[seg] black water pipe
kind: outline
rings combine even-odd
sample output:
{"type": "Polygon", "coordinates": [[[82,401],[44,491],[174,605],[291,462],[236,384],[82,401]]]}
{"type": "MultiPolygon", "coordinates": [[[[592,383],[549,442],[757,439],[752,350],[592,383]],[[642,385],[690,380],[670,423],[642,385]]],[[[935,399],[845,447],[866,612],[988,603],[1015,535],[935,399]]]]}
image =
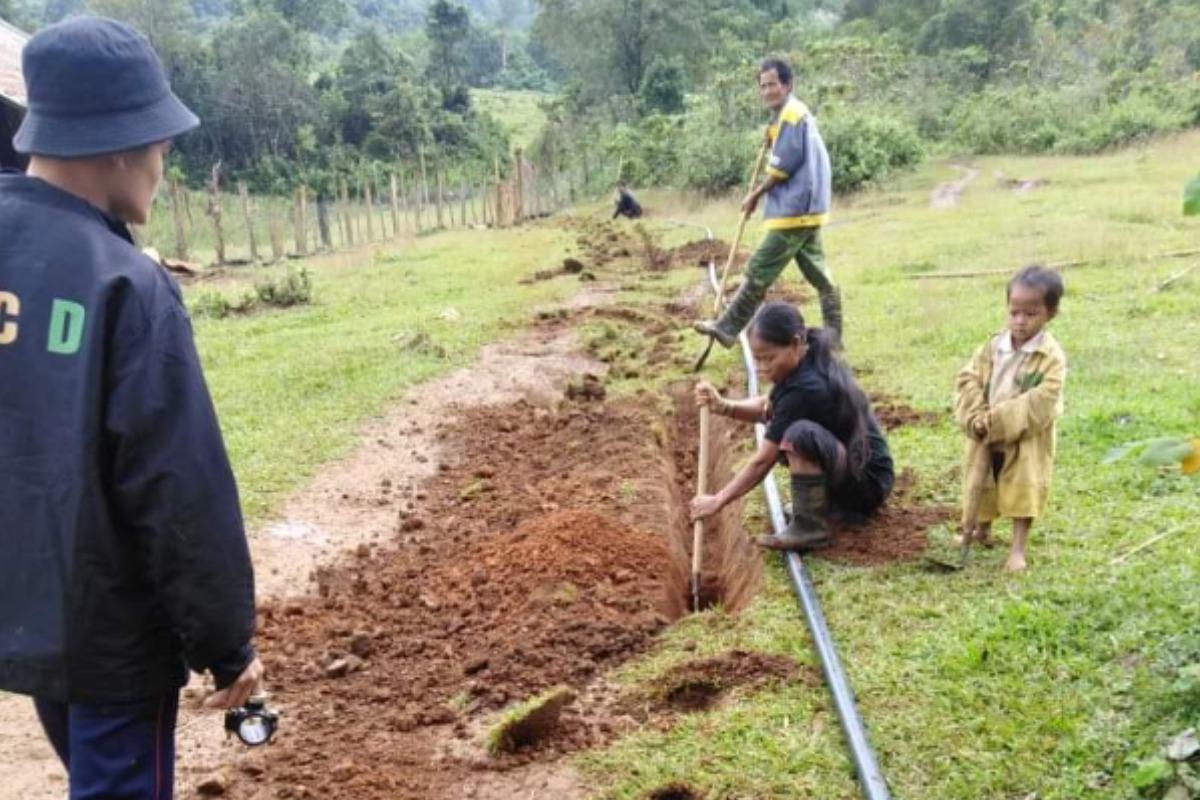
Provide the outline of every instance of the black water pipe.
{"type": "MultiPolygon", "coordinates": [[[[846,677],[809,574],[800,556],[794,552],[784,552],[782,556],[789,576],[804,613],[825,678],[831,694],[865,800],[890,800],[890,793],[867,736],[866,730],[856,706],[853,692],[846,677]]],[[[787,526],[777,485],[773,474],[769,474],[762,483],[772,525],[776,533],[782,532],[787,526]]],[[[738,336],[748,381],[748,396],[758,395],[757,376],[747,336],[744,331],[738,336]]],[[[715,294],[720,291],[714,260],[708,262],[709,281],[715,294]]],[[[756,443],[761,446],[767,428],[759,422],[755,427],[756,443]]],[[[706,229],[709,240],[713,239],[711,229],[706,229]]]]}

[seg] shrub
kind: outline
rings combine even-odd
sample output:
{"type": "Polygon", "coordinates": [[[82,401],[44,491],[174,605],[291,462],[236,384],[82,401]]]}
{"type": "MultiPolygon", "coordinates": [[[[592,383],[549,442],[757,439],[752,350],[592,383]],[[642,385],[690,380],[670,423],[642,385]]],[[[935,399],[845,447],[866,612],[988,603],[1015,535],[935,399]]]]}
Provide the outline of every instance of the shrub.
{"type": "Polygon", "coordinates": [[[289,269],[287,274],[277,279],[268,278],[256,283],[254,289],[244,291],[241,295],[232,298],[217,291],[201,292],[190,305],[190,312],[193,316],[220,319],[236,314],[248,314],[263,306],[287,307],[311,303],[311,279],[306,269],[302,268],[297,272],[289,269]]]}
{"type": "Polygon", "coordinates": [[[869,110],[848,109],[821,120],[821,130],[832,162],[834,190],[839,192],[852,191],[872,182],[877,182],[896,170],[915,165],[923,156],[922,142],[914,127],[905,120],[869,110]]]}
{"type": "Polygon", "coordinates": [[[286,307],[302,304],[307,304],[311,302],[311,279],[306,269],[302,268],[297,272],[289,269],[286,275],[278,279],[266,279],[255,284],[255,293],[259,301],[269,306],[286,307]]]}
{"type": "Polygon", "coordinates": [[[708,194],[717,194],[735,187],[745,188],[760,141],[760,134],[750,130],[720,125],[713,114],[694,114],[689,116],[684,126],[681,145],[682,151],[680,175],[677,182],[688,188],[708,194]]]}

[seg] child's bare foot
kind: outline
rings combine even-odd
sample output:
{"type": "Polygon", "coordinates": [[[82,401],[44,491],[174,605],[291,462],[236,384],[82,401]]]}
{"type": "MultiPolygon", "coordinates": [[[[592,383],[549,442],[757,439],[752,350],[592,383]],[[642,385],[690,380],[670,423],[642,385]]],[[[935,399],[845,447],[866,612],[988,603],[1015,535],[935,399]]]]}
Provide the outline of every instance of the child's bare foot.
{"type": "Polygon", "coordinates": [[[1008,558],[1004,566],[1004,571],[1012,573],[1018,573],[1026,571],[1027,567],[1025,557],[1023,553],[1011,553],[1008,558]]]}

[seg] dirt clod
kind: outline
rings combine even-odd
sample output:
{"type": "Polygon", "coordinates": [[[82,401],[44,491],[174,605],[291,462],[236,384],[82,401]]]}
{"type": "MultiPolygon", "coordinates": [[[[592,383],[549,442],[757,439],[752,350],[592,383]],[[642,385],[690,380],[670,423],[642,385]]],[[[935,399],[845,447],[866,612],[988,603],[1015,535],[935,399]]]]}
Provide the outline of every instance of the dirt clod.
{"type": "Polygon", "coordinates": [[[196,792],[200,795],[206,797],[212,797],[225,795],[230,785],[230,775],[224,770],[218,770],[202,778],[196,785],[196,792]]]}
{"type": "Polygon", "coordinates": [[[569,400],[598,401],[605,399],[607,391],[601,378],[593,374],[585,374],[578,379],[569,382],[565,391],[565,395],[569,400]]]}

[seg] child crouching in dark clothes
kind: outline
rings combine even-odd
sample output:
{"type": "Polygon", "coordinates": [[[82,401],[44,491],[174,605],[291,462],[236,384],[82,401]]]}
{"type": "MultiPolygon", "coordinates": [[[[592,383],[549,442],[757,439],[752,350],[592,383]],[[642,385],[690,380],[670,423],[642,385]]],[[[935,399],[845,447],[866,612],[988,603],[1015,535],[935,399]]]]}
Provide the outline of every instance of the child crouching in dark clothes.
{"type": "Polygon", "coordinates": [[[709,517],[762,482],[777,461],[788,464],[791,475],[793,513],[791,523],[782,534],[759,537],[758,544],[777,550],[801,550],[825,545],[829,538],[829,517],[860,522],[882,505],[892,489],[895,474],[888,447],[866,397],[846,365],[834,356],[829,334],[821,329],[807,329],[797,308],[776,301],[762,306],[750,326],[749,340],[760,378],[774,384],[769,396],[733,401],[724,398],[705,380],[696,387],[697,403],[717,413],[748,423],[764,422],[767,427],[765,439],[749,463],[718,493],[694,497],[691,508],[693,520],[709,517]]]}

